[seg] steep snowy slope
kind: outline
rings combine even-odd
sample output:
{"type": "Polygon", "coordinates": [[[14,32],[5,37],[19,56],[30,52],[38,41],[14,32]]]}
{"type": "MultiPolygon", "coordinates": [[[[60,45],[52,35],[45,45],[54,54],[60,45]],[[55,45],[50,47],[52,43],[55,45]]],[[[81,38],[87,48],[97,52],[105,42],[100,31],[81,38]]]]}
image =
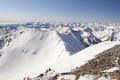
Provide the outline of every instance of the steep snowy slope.
{"type": "MultiPolygon", "coordinates": [[[[24,73],[23,75],[25,76],[27,74],[33,74],[33,72],[35,72],[40,71],[40,73],[43,69],[49,68],[47,67],[51,64],[48,64],[54,62],[62,52],[63,51],[65,51],[64,48],[64,46],[62,45],[57,46],[58,44],[56,38],[57,40],[57,36],[55,32],[40,32],[32,30],[28,30],[23,34],[19,36],[17,37],[19,38],[14,39],[11,43],[9,47],[4,47],[2,51],[3,51],[3,54],[0,59],[0,78],[1,80],[5,80],[7,79],[3,79],[8,77],[10,79],[11,77],[9,76],[15,75],[13,76],[19,77],[24,73]],[[56,50],[53,49],[55,48],[56,50]]],[[[62,54],[64,55],[65,52],[62,54]]],[[[65,55],[67,55],[66,53],[65,55]]],[[[13,80],[12,78],[11,80],[13,80]]]]}
{"type": "MultiPolygon", "coordinates": [[[[57,63],[53,65],[54,67],[55,68],[51,67],[51,68],[55,70],[48,69],[45,73],[41,74],[34,78],[31,78],[31,80],[65,80],[63,79],[72,80],[103,80],[103,79],[107,80],[111,80],[112,77],[113,79],[113,75],[117,77],[115,78],[119,77],[118,74],[119,76],[119,63],[117,59],[117,67],[115,67],[114,60],[114,58],[120,55],[118,51],[119,51],[120,45],[117,44],[120,44],[120,42],[103,42],[96,45],[92,46],[91,46],[83,50],[60,61],[57,61],[57,63]],[[117,70],[118,70],[118,72],[116,71],[116,75],[114,74],[112,74],[111,76],[107,75],[112,73],[107,73],[105,74],[104,72],[113,72],[113,71],[117,70]],[[101,58],[98,58],[98,54],[99,55],[101,56],[102,53],[102,56],[101,58]],[[97,63],[96,61],[95,63],[96,60],[93,59],[97,59],[97,63]],[[105,69],[109,69],[110,70],[105,70],[105,69]],[[101,75],[99,72],[102,72],[101,75]],[[108,56],[107,58],[106,56],[107,54],[108,56]],[[94,73],[94,72],[98,72],[98,73],[94,73]],[[109,62],[108,60],[109,58],[109,62]],[[112,63],[111,61],[112,59],[112,63]],[[103,73],[103,69],[104,71],[103,73]],[[114,55],[111,55],[112,54],[114,55]],[[104,58],[105,57],[105,60],[104,58]],[[112,67],[114,68],[111,68],[112,67]],[[84,70],[81,70],[82,69],[84,70]],[[55,72],[56,71],[58,72],[55,72]]],[[[118,78],[117,80],[119,80],[118,78]]]]}
{"type": "Polygon", "coordinates": [[[56,62],[57,63],[53,65],[52,69],[57,71],[58,72],[68,72],[72,70],[72,69],[76,69],[75,68],[80,66],[86,63],[90,60],[94,58],[95,58],[95,56],[102,52],[111,48],[115,46],[116,45],[120,44],[120,42],[118,41],[114,42],[108,41],[104,42],[102,42],[97,44],[84,49],[85,50],[83,50],[79,52],[64,59],[56,62]]]}
{"type": "Polygon", "coordinates": [[[69,38],[62,40],[65,37],[59,35],[63,33],[59,33],[55,31],[42,31],[38,29],[30,28],[21,28],[17,30],[16,29],[16,33],[20,33],[18,32],[22,31],[22,33],[18,35],[10,42],[9,46],[5,46],[1,49],[2,53],[2,55],[0,58],[0,80],[6,80],[6,78],[10,80],[17,80],[26,76],[31,76],[38,75],[40,71],[41,72],[45,71],[48,68],[57,60],[62,59],[69,56],[73,52],[69,50],[70,48],[76,51],[80,50],[83,48],[85,48],[85,46],[80,43],[80,41],[73,37],[74,36],[69,34],[69,38]],[[67,42],[63,41],[68,39],[71,38],[70,41],[65,41],[67,42]],[[74,42],[74,44],[70,44],[73,42],[74,42]],[[74,47],[77,46],[76,48],[74,47]],[[13,76],[15,77],[12,77],[13,76]]]}

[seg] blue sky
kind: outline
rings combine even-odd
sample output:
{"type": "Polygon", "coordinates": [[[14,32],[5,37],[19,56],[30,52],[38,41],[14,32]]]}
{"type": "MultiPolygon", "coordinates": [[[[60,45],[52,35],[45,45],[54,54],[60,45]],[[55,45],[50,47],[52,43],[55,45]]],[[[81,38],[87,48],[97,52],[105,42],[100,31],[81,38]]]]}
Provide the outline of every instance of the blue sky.
{"type": "Polygon", "coordinates": [[[0,21],[50,21],[73,22],[120,22],[120,0],[0,0],[0,21]]]}

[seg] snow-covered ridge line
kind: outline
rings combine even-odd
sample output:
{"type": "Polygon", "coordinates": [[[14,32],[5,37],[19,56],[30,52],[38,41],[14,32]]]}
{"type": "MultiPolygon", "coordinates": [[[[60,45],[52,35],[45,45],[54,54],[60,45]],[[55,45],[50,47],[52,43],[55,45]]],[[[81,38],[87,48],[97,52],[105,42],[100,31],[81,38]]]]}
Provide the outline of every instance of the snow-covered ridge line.
{"type": "Polygon", "coordinates": [[[0,42],[6,44],[3,46],[2,45],[0,60],[0,80],[6,80],[6,78],[9,78],[9,80],[16,80],[20,78],[20,79],[26,76],[26,75],[33,76],[38,75],[40,71],[41,72],[42,72],[52,65],[55,61],[60,60],[71,55],[73,55],[73,53],[82,49],[86,47],[75,37],[75,35],[71,33],[73,32],[67,33],[62,33],[55,31],[42,31],[38,29],[31,28],[19,27],[19,28],[11,30],[7,29],[5,29],[5,33],[1,32],[4,34],[0,36],[4,38],[2,38],[5,42],[0,42]],[[11,42],[6,42],[6,37],[6,36],[11,39],[12,39],[11,42]],[[10,34],[12,34],[15,38],[11,38],[10,34]],[[8,45],[5,43],[9,43],[9,45],[8,45]],[[74,44],[71,43],[74,42],[74,44]],[[10,77],[13,76],[15,77],[10,77]],[[23,73],[25,74],[22,74],[23,73]]]}
{"type": "MultiPolygon", "coordinates": [[[[74,67],[72,66],[76,66],[77,67],[76,63],[77,65],[78,63],[78,67],[79,67],[82,65],[83,65],[89,61],[90,60],[96,57],[96,55],[100,55],[100,53],[103,54],[107,49],[107,51],[111,50],[115,51],[114,48],[119,47],[120,49],[120,42],[103,42],[96,45],[92,46],[91,46],[87,48],[84,50],[82,51],[84,52],[86,53],[82,53],[82,52],[81,50],[80,52],[81,54],[78,53],[73,55],[66,59],[65,59],[59,63],[59,60],[56,65],[58,66],[53,65],[55,66],[55,68],[51,68],[55,70],[48,69],[47,72],[44,73],[39,75],[40,76],[34,77],[36,78],[31,78],[31,80],[40,80],[38,79],[42,80],[40,79],[47,80],[45,79],[50,80],[60,80],[64,79],[73,80],[87,80],[85,79],[90,80],[88,79],[93,80],[110,80],[114,79],[119,80],[120,77],[119,76],[119,66],[118,62],[119,58],[117,59],[117,63],[115,64],[118,64],[118,67],[115,67],[111,68],[108,70],[100,71],[103,72],[101,75],[94,76],[92,72],[91,73],[79,75],[80,74],[72,73],[70,70],[74,67]],[[113,75],[109,75],[113,73],[110,72],[112,72],[116,73],[114,71],[118,72],[118,73],[114,74],[114,77],[113,75]],[[73,56],[75,57],[70,59],[68,58],[73,57],[73,56]],[[60,73],[58,73],[54,72],[56,71],[60,73]],[[82,56],[83,54],[84,56],[84,57],[82,56]],[[94,50],[89,50],[92,49],[94,50]],[[59,68],[59,72],[58,70],[59,68]],[[75,55],[77,56],[74,56],[75,55]],[[91,74],[93,75],[90,75],[91,74]]],[[[118,52],[117,52],[118,55],[120,53],[118,52]]],[[[113,55],[115,55],[117,53],[114,54],[113,52],[113,55]]],[[[117,56],[119,57],[119,55],[117,56]]],[[[106,58],[108,58],[107,56],[106,58]]]]}
{"type": "Polygon", "coordinates": [[[84,49],[75,54],[70,56],[70,57],[63,59],[65,60],[57,61],[57,62],[52,68],[52,69],[57,71],[58,72],[67,72],[72,71],[70,70],[77,68],[75,67],[79,67],[83,65],[89,61],[90,60],[96,57],[96,55],[97,55],[103,52],[104,51],[105,51],[115,46],[120,44],[120,41],[114,41],[116,42],[112,41],[113,42],[109,41],[105,41],[107,42],[102,42],[97,44],[84,49]],[[59,69],[59,66],[63,66],[61,67],[59,69]]]}

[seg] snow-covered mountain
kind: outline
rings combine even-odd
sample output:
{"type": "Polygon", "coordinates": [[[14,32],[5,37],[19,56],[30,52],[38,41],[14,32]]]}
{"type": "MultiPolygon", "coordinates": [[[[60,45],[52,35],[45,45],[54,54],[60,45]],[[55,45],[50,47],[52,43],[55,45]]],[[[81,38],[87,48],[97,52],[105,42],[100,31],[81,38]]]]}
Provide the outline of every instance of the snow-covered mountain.
{"type": "MultiPolygon", "coordinates": [[[[37,23],[30,22],[32,23],[18,24],[10,24],[0,25],[0,80],[21,80],[25,77],[29,76],[30,77],[35,77],[47,70],[49,68],[56,70],[52,72],[55,73],[60,73],[69,72],[72,70],[76,69],[76,67],[79,67],[85,64],[92,59],[96,58],[96,55],[100,54],[100,53],[109,49],[115,46],[116,45],[120,44],[119,40],[120,38],[120,28],[119,30],[120,24],[90,24],[75,23],[71,24],[71,23],[67,24],[57,23],[45,23],[41,22],[37,23]]],[[[49,79],[47,78],[45,79],[41,79],[44,80],[49,79]]],[[[61,77],[60,79],[57,80],[61,80],[61,77]]],[[[74,79],[69,79],[72,80],[74,79]]]]}
{"type": "Polygon", "coordinates": [[[46,73],[41,74],[34,78],[25,77],[24,80],[119,80],[120,78],[120,52],[119,54],[120,49],[120,45],[117,45],[113,47],[113,45],[118,44],[120,44],[120,42],[115,42],[117,43],[111,42],[105,42],[98,44],[94,46],[91,46],[91,48],[85,48],[87,49],[79,52],[81,53],[78,53],[74,56],[75,55],[68,57],[70,58],[64,59],[64,61],[57,62],[57,66],[55,66],[54,70],[49,69],[44,72],[46,73]],[[80,66],[79,67],[72,69],[76,66],[80,66]],[[93,47],[97,49],[91,50],[89,49],[93,49],[93,47]],[[103,48],[99,48],[102,46],[103,46],[103,48]],[[86,53],[82,53],[82,52],[86,51],[84,52],[86,53]],[[61,65],[62,67],[62,68],[60,67],[61,65]],[[110,48],[111,47],[113,48],[110,48]],[[90,54],[91,53],[93,54],[90,54]],[[56,71],[58,72],[55,72],[56,71]]]}

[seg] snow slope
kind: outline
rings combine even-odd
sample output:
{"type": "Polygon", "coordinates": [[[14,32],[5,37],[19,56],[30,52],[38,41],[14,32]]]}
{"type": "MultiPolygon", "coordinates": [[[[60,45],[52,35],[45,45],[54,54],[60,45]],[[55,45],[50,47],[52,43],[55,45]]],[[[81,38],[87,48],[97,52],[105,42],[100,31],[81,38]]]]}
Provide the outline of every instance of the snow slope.
{"type": "MultiPolygon", "coordinates": [[[[79,79],[77,74],[77,76],[74,74],[72,74],[70,73],[72,69],[75,69],[76,67],[80,67],[80,66],[85,64],[88,61],[96,57],[96,55],[100,54],[100,53],[109,49],[116,45],[120,44],[120,43],[118,40],[117,42],[105,41],[107,42],[103,42],[96,45],[91,46],[77,53],[66,58],[59,61],[56,61],[56,64],[53,64],[53,66],[51,68],[58,72],[60,72],[55,75],[55,74],[51,74],[45,75],[46,73],[47,72],[43,73],[44,76],[42,77],[36,77],[31,79],[34,80],[40,80],[38,79],[42,80],[42,79],[44,80],[43,78],[46,78],[47,77],[45,80],[54,80],[52,79],[55,78],[57,80],[67,79],[68,80],[76,80],[76,78],[79,80],[111,80],[111,78],[107,73],[105,77],[105,75],[100,76],[102,77],[97,78],[96,76],[88,74],[82,75],[79,76],[79,79]],[[52,76],[50,75],[54,75],[55,76],[52,76]],[[47,76],[48,76],[49,76],[48,78],[47,76]]],[[[103,72],[112,72],[116,70],[120,70],[119,69],[118,67],[114,67],[108,70],[104,70],[103,72]]],[[[50,70],[49,70],[48,73],[52,71],[50,70]]]]}
{"type": "Polygon", "coordinates": [[[38,29],[30,28],[21,28],[16,31],[16,32],[23,31],[22,33],[18,35],[10,42],[9,46],[5,45],[1,50],[2,51],[2,55],[0,58],[0,80],[7,80],[5,79],[14,80],[18,80],[22,79],[27,76],[31,76],[32,77],[38,75],[47,69],[57,60],[62,59],[71,55],[71,52],[68,50],[69,48],[76,50],[74,51],[79,50],[82,48],[84,48],[84,45],[80,44],[80,41],[77,40],[71,35],[68,36],[72,39],[71,40],[70,42],[66,40],[70,38],[65,38],[66,42],[63,39],[62,41],[62,36],[60,36],[59,37],[58,32],[54,31],[42,31],[38,29]],[[74,46],[77,46],[77,48],[74,48],[74,46]],[[76,44],[71,44],[73,42],[76,44]],[[72,45],[72,48],[71,47],[72,45]]]}
{"type": "MultiPolygon", "coordinates": [[[[43,72],[41,71],[47,69],[50,64],[48,63],[52,63],[63,53],[61,52],[66,50],[63,49],[65,49],[63,45],[58,43],[56,39],[57,39],[57,34],[54,32],[40,32],[32,30],[28,30],[23,34],[19,36],[11,42],[10,46],[8,47],[4,47],[2,51],[4,53],[0,59],[0,80],[6,80],[7,77],[9,80],[13,80],[14,79],[10,76],[20,77],[23,76],[27,76],[28,74],[32,74],[28,76],[30,76],[34,75],[38,72],[43,72]],[[55,47],[55,51],[54,49],[55,47]],[[60,46],[57,46],[58,45],[60,46]],[[34,72],[36,73],[33,73],[34,72]]],[[[67,52],[64,54],[65,52],[62,54],[67,56],[67,52]]],[[[20,79],[19,77],[18,79],[20,79]]]]}
{"type": "Polygon", "coordinates": [[[102,42],[97,44],[84,49],[83,50],[79,52],[64,59],[56,62],[57,63],[52,66],[54,71],[55,70],[58,72],[67,72],[72,71],[70,70],[77,68],[75,67],[79,67],[84,64],[88,62],[86,61],[92,60],[90,59],[96,58],[94,57],[104,51],[109,49],[116,45],[120,44],[120,41],[104,41],[106,42],[102,42]]]}

